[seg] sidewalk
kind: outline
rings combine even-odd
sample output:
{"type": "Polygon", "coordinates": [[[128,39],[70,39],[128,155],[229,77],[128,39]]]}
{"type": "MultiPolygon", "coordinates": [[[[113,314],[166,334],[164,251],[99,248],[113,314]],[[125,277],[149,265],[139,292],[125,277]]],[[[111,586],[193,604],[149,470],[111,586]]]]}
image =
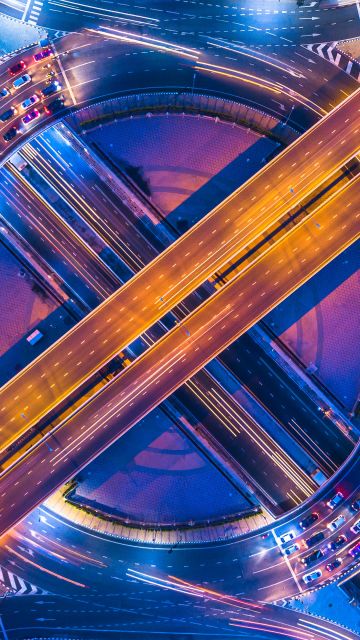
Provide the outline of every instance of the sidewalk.
{"type": "Polygon", "coordinates": [[[45,501],[44,506],[70,522],[104,535],[142,543],[174,546],[181,544],[188,545],[201,544],[234,539],[266,525],[273,521],[270,515],[263,513],[230,522],[225,522],[221,524],[195,527],[189,523],[189,528],[155,530],[133,526],[128,522],[113,522],[86,511],[67,502],[64,498],[64,486],[45,501]]]}
{"type": "Polygon", "coordinates": [[[44,28],[36,27],[15,18],[10,17],[0,13],[1,26],[0,35],[0,61],[3,62],[10,58],[10,54],[23,48],[35,44],[40,38],[44,36],[46,32],[44,28]]]}
{"type": "Polygon", "coordinates": [[[309,614],[337,623],[356,633],[360,633],[360,612],[358,608],[349,604],[349,598],[334,583],[316,591],[311,591],[304,595],[292,600],[287,604],[288,608],[294,609],[309,614]]]}

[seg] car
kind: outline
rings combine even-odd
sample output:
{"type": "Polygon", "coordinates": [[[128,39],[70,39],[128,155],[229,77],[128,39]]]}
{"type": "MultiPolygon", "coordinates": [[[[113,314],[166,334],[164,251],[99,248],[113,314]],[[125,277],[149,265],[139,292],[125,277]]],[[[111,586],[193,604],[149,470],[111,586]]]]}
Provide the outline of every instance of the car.
{"type": "Polygon", "coordinates": [[[40,114],[39,110],[35,108],[27,113],[22,119],[23,124],[27,124],[31,122],[40,116],[40,114]]]}
{"type": "Polygon", "coordinates": [[[61,85],[59,81],[58,80],[54,80],[49,84],[42,89],[41,92],[44,97],[51,95],[55,93],[61,89],[61,85]]]}
{"type": "Polygon", "coordinates": [[[317,532],[307,539],[305,541],[306,546],[309,548],[317,544],[317,543],[322,541],[325,537],[325,535],[323,531],[319,531],[321,532],[317,532]]]}
{"type": "Polygon", "coordinates": [[[6,87],[2,87],[4,88],[0,89],[0,99],[7,97],[10,93],[9,89],[6,87]]]}
{"type": "Polygon", "coordinates": [[[359,533],[360,531],[360,520],[359,518],[351,528],[351,531],[354,533],[359,533]]]}
{"type": "Polygon", "coordinates": [[[346,518],[342,515],[339,516],[327,525],[327,527],[331,530],[329,531],[334,531],[341,527],[346,521],[346,518]]]}
{"type": "Polygon", "coordinates": [[[334,509],[344,500],[344,497],[342,493],[341,492],[337,492],[333,497],[332,499],[331,499],[326,503],[329,508],[334,509]]]}
{"type": "Polygon", "coordinates": [[[301,559],[301,562],[307,566],[311,565],[312,564],[318,560],[320,560],[325,556],[324,552],[320,549],[318,549],[314,551],[309,555],[301,559]]]}
{"type": "Polygon", "coordinates": [[[39,61],[44,59],[52,55],[53,53],[52,49],[48,48],[47,48],[33,55],[34,62],[35,61],[39,61]]]}
{"type": "Polygon", "coordinates": [[[333,561],[327,564],[326,566],[326,570],[330,572],[331,572],[340,566],[342,566],[341,565],[343,561],[341,557],[338,557],[333,561]]]}
{"type": "Polygon", "coordinates": [[[318,513],[313,512],[307,516],[299,523],[301,528],[304,529],[308,528],[310,526],[315,522],[317,521],[319,517],[318,513]]]}
{"type": "Polygon", "coordinates": [[[280,540],[282,544],[285,544],[291,541],[295,536],[294,532],[292,531],[290,531],[285,533],[280,536],[280,540]]]}
{"type": "Polygon", "coordinates": [[[360,498],[356,500],[350,505],[350,507],[351,511],[356,512],[358,512],[360,509],[360,498]]]}
{"type": "Polygon", "coordinates": [[[20,61],[9,68],[9,71],[12,76],[15,75],[16,75],[22,71],[26,68],[26,63],[22,60],[20,60],[20,61]]]}
{"type": "Polygon", "coordinates": [[[360,542],[353,547],[349,550],[349,554],[353,557],[355,558],[359,556],[360,554],[360,542]]]}
{"type": "Polygon", "coordinates": [[[10,108],[0,114],[0,119],[3,123],[4,122],[8,120],[14,116],[17,112],[17,110],[15,107],[11,106],[10,108]]]}
{"type": "Polygon", "coordinates": [[[26,99],[21,103],[21,107],[24,111],[25,110],[31,106],[39,101],[39,98],[37,94],[36,93],[26,99]]]}
{"type": "Polygon", "coordinates": [[[321,570],[317,570],[311,573],[303,575],[303,581],[307,584],[312,582],[316,580],[322,576],[322,572],[321,570]]]}
{"type": "Polygon", "coordinates": [[[334,551],[342,547],[347,541],[347,539],[345,535],[341,535],[333,541],[328,544],[329,549],[333,550],[334,551]]]}
{"type": "Polygon", "coordinates": [[[28,74],[24,74],[24,75],[16,79],[13,83],[13,88],[17,89],[24,85],[29,83],[30,81],[31,83],[31,76],[28,74]]]}
{"type": "Polygon", "coordinates": [[[289,547],[284,550],[286,551],[284,551],[287,556],[291,555],[300,550],[300,545],[296,543],[291,545],[289,547]]]}
{"type": "Polygon", "coordinates": [[[18,129],[14,126],[13,126],[4,133],[3,138],[6,141],[4,142],[9,142],[17,135],[18,131],[18,129]]]}
{"type": "Polygon", "coordinates": [[[63,97],[62,95],[57,98],[51,102],[44,108],[45,112],[49,115],[55,113],[59,111],[64,107],[64,101],[65,103],[64,95],[63,97]]]}

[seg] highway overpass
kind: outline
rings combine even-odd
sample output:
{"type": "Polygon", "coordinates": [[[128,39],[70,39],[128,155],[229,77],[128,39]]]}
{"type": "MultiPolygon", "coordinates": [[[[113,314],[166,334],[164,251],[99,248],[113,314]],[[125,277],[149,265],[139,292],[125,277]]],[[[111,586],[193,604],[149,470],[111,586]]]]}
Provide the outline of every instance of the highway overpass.
{"type": "Polygon", "coordinates": [[[268,230],[288,212],[302,201],[358,151],[360,88],[230,196],[172,245],[144,268],[129,281],[3,387],[0,392],[0,413],[1,417],[0,448],[5,447],[67,396],[92,374],[164,315],[209,277],[252,242],[265,236],[268,230]]]}
{"type": "Polygon", "coordinates": [[[70,418],[58,427],[26,456],[1,476],[2,492],[0,499],[0,534],[4,533],[64,482],[72,476],[174,391],[183,383],[280,302],[354,241],[359,235],[360,203],[360,176],[349,183],[258,258],[247,268],[205,302],[186,319],[151,347],[70,418]]]}

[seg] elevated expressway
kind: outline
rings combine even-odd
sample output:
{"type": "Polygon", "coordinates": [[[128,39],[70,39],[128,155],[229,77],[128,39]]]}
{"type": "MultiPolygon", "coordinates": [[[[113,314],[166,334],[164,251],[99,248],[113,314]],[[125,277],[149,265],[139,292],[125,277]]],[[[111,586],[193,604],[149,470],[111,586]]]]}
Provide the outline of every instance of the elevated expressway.
{"type": "Polygon", "coordinates": [[[183,236],[145,267],[129,281],[3,387],[0,392],[0,414],[1,418],[0,447],[4,448],[66,397],[92,374],[163,316],[222,266],[257,239],[261,239],[291,210],[358,152],[360,93],[358,89],[257,174],[230,196],[183,236]]]}
{"type": "Polygon", "coordinates": [[[0,516],[0,534],[4,533],[63,483],[132,426],[233,341],[350,244],[359,236],[360,204],[360,176],[349,183],[268,249],[224,287],[213,295],[181,323],[152,346],[71,417],[53,429],[52,433],[1,477],[0,516]]]}

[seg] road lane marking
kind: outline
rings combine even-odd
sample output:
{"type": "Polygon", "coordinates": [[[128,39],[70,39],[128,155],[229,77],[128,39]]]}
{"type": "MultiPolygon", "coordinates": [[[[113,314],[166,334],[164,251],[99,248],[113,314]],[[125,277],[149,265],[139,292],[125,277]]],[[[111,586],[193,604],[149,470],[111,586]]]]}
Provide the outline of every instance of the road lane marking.
{"type": "Polygon", "coordinates": [[[60,55],[58,54],[54,43],[52,43],[53,48],[57,57],[58,65],[59,63],[60,70],[65,81],[70,96],[75,106],[77,103],[76,99],[71,86],[68,79],[61,61],[60,55]]]}
{"type": "Polygon", "coordinates": [[[303,590],[295,573],[292,567],[288,557],[283,551],[282,547],[276,534],[274,529],[271,529],[272,533],[277,543],[280,550],[283,555],[284,560],[300,592],[304,591],[303,590]]]}

